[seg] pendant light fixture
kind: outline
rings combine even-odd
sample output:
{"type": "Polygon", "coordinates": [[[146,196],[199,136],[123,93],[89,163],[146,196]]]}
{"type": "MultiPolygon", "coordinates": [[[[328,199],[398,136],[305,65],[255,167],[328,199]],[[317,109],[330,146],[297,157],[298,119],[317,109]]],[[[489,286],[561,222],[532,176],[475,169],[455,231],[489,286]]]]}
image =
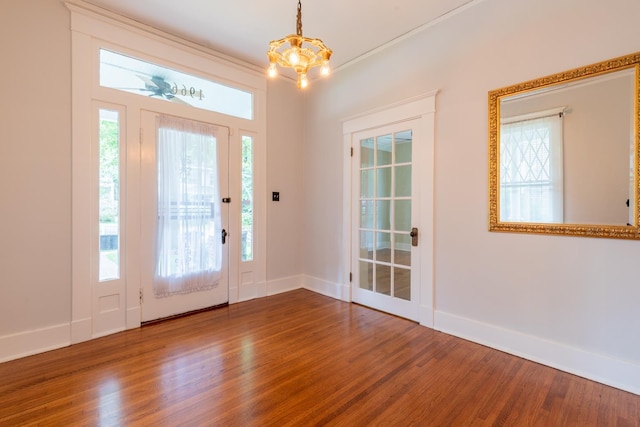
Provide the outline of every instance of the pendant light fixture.
{"type": "Polygon", "coordinates": [[[292,34],[278,40],[271,41],[269,44],[269,49],[267,53],[270,63],[268,70],[268,75],[273,78],[278,75],[277,66],[285,67],[294,69],[297,74],[297,87],[303,89],[309,85],[307,74],[309,69],[317,66],[321,67],[320,75],[325,76],[330,75],[329,59],[333,51],[326,46],[322,40],[315,38],[307,38],[302,35],[302,21],[301,2],[299,0],[297,8],[297,17],[296,34],[292,34]]]}

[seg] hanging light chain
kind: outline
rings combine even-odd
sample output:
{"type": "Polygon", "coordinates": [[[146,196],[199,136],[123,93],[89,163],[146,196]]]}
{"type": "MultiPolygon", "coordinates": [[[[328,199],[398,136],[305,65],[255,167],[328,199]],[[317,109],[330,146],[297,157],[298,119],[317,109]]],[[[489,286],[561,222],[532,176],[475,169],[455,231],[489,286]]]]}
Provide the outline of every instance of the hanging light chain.
{"type": "Polygon", "coordinates": [[[297,12],[297,17],[296,34],[300,36],[302,36],[302,19],[301,4],[301,0],[298,1],[297,12]]]}

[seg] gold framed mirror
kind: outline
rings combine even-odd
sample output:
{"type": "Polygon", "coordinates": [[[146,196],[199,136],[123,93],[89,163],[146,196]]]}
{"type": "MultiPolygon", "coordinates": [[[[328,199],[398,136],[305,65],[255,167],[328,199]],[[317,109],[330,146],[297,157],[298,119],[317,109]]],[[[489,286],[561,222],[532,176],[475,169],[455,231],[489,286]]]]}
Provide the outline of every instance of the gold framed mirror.
{"type": "Polygon", "coordinates": [[[635,239],[640,238],[640,52],[494,90],[489,92],[489,231],[635,239]]]}

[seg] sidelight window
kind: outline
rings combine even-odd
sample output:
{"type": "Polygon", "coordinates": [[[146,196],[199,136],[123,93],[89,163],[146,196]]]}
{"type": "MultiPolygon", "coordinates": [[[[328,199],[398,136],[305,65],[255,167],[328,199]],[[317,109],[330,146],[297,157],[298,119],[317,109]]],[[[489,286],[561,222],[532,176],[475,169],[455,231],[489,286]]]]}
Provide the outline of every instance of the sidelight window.
{"type": "Polygon", "coordinates": [[[116,279],[120,278],[120,145],[120,115],[118,111],[99,109],[99,116],[99,253],[99,280],[103,281],[116,279]]]}

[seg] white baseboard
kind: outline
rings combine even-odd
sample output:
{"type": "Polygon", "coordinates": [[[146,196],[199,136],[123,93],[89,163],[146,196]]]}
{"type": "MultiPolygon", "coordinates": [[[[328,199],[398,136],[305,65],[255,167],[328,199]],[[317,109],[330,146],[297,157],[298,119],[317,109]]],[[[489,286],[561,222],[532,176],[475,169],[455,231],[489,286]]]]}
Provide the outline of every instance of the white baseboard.
{"type": "Polygon", "coordinates": [[[71,344],[75,344],[92,339],[92,320],[89,316],[89,318],[78,319],[71,322],[71,344]]]}
{"type": "Polygon", "coordinates": [[[303,276],[299,275],[291,276],[268,281],[267,284],[267,295],[275,295],[280,293],[287,292],[293,290],[302,288],[303,276]]]}
{"type": "Polygon", "coordinates": [[[431,328],[434,328],[434,311],[432,307],[424,305],[419,305],[418,320],[420,325],[431,328]]]}
{"type": "Polygon", "coordinates": [[[234,286],[236,287],[230,287],[229,290],[229,304],[233,304],[239,302],[239,290],[238,286],[234,286]]]}
{"type": "Polygon", "coordinates": [[[435,316],[435,329],[477,343],[582,377],[640,395],[640,365],[572,347],[556,342],[530,335],[442,312],[436,311],[435,316]]]}
{"type": "Polygon", "coordinates": [[[231,303],[246,301],[251,300],[256,298],[260,298],[268,295],[267,288],[267,283],[263,282],[259,282],[257,283],[247,284],[241,285],[237,288],[237,292],[238,298],[234,301],[228,301],[231,303]]]}
{"type": "Polygon", "coordinates": [[[337,299],[345,301],[350,301],[350,290],[348,286],[344,286],[338,283],[331,282],[310,276],[305,275],[303,278],[303,288],[337,299]]]}
{"type": "Polygon", "coordinates": [[[0,363],[60,348],[65,347],[71,344],[71,328],[70,324],[66,323],[45,328],[13,334],[0,337],[0,363]]]}
{"type": "Polygon", "coordinates": [[[126,312],[126,329],[133,329],[137,328],[141,326],[141,308],[139,305],[134,307],[128,308],[126,312]]]}

